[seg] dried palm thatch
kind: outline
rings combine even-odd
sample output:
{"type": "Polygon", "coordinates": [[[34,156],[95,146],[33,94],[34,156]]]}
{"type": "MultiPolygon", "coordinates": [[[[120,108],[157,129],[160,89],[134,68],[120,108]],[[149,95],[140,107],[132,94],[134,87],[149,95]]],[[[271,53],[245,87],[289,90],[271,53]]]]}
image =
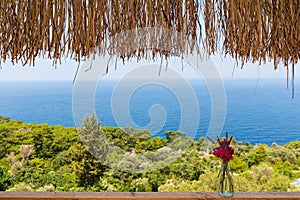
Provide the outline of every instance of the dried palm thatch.
{"type": "Polygon", "coordinates": [[[262,63],[269,59],[274,59],[274,69],[281,61],[287,67],[291,64],[294,75],[294,66],[300,57],[300,0],[172,0],[0,0],[0,60],[5,62],[8,58],[14,63],[20,61],[24,64],[33,64],[37,56],[45,56],[56,61],[67,56],[79,61],[96,52],[100,54],[110,53],[118,55],[122,59],[134,57],[143,58],[149,57],[147,51],[151,49],[152,58],[156,55],[167,57],[174,55],[181,55],[187,52],[192,52],[200,43],[209,54],[213,54],[218,51],[230,55],[243,63],[249,61],[262,63]],[[139,34],[139,30],[148,27],[157,27],[156,32],[151,34],[146,38],[143,34],[139,34]],[[168,51],[161,49],[159,41],[169,40],[170,47],[168,51]],[[137,35],[119,34],[125,31],[137,29],[137,35]],[[180,33],[180,41],[172,41],[172,33],[180,33]],[[167,35],[161,29],[172,29],[167,35]]]}
{"type": "MultiPolygon", "coordinates": [[[[199,19],[198,14],[199,3],[193,0],[177,1],[167,0],[163,1],[159,0],[118,0],[114,1],[96,0],[15,0],[2,0],[0,4],[0,50],[1,60],[4,61],[9,57],[13,63],[20,60],[25,64],[29,63],[34,65],[34,61],[37,56],[46,56],[57,61],[63,56],[69,56],[79,61],[92,53],[97,52],[100,54],[109,53],[114,53],[120,55],[120,57],[129,58],[136,55],[136,50],[131,49],[132,44],[125,45],[131,35],[119,34],[129,30],[133,30],[138,28],[157,27],[168,29],[173,29],[182,34],[182,44],[197,38],[197,23],[199,19]],[[110,46],[107,46],[107,40],[110,40],[110,46]]],[[[158,30],[149,39],[149,41],[143,41],[149,43],[153,49],[153,55],[160,54],[164,55],[168,57],[168,52],[161,52],[156,42],[167,36],[158,30]]],[[[138,56],[143,56],[145,51],[146,46],[140,43],[138,51],[138,56]]]]}
{"type": "MultiPolygon", "coordinates": [[[[291,62],[292,71],[292,80],[293,92],[292,96],[294,96],[294,70],[295,64],[300,58],[300,0],[245,0],[241,1],[237,0],[217,0],[217,4],[213,4],[213,0],[211,0],[209,5],[214,5],[217,13],[216,16],[217,25],[212,23],[212,19],[206,15],[206,23],[211,24],[212,29],[210,32],[219,34],[224,40],[222,44],[222,48],[225,53],[230,55],[237,60],[241,60],[243,66],[244,63],[248,61],[263,63],[273,60],[274,64],[274,69],[277,69],[279,63],[282,62],[288,68],[291,62]]],[[[215,36],[212,36],[207,46],[211,47],[210,52],[215,53],[215,47],[219,45],[213,38],[215,36]]],[[[213,8],[204,10],[207,12],[213,8]]],[[[288,81],[288,74],[287,76],[287,83],[288,81]]]]}

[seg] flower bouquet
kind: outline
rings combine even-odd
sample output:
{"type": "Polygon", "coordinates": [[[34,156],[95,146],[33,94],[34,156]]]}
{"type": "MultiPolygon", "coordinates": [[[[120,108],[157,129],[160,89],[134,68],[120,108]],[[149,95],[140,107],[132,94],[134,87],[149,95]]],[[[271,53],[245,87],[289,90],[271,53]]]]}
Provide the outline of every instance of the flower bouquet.
{"type": "MultiPolygon", "coordinates": [[[[233,160],[233,157],[234,151],[230,144],[233,137],[230,137],[230,139],[228,139],[228,134],[226,131],[226,137],[223,139],[217,138],[218,144],[219,147],[214,149],[214,150],[213,154],[217,157],[221,159],[222,163],[220,171],[218,175],[218,194],[223,197],[232,197],[234,193],[233,182],[230,169],[230,163],[229,165],[230,160],[233,160]]],[[[209,139],[212,141],[210,138],[209,139]]]]}

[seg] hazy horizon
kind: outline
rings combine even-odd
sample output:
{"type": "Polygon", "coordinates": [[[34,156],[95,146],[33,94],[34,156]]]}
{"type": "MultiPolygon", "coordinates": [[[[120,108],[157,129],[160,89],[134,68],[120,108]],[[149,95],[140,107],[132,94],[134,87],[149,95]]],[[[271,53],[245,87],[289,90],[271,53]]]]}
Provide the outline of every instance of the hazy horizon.
{"type": "MultiPolygon", "coordinates": [[[[1,64],[0,75],[0,81],[73,81],[78,65],[74,60],[66,59],[56,66],[56,69],[52,64],[52,60],[38,58],[34,67],[30,66],[23,66],[19,63],[14,65],[9,61],[1,64]]],[[[235,66],[235,61],[231,58],[228,57],[221,60],[220,56],[212,56],[210,59],[216,67],[220,75],[223,80],[265,79],[277,79],[286,80],[286,74],[287,76],[286,68],[280,64],[278,69],[274,71],[273,64],[270,62],[260,65],[253,63],[246,63],[243,68],[235,66]]],[[[125,64],[126,66],[120,65],[116,71],[113,66],[110,67],[109,72],[103,79],[119,80],[127,72],[131,65],[142,65],[143,63],[139,62],[137,63],[133,61],[125,64]]],[[[299,63],[295,65],[295,81],[300,77],[300,73],[297,69],[300,67],[299,63]]],[[[160,62],[156,61],[151,63],[157,65],[157,69],[158,71],[160,62]]],[[[181,63],[176,62],[172,63],[180,67],[181,63]]],[[[187,79],[194,79],[188,75],[187,75],[187,79]]],[[[144,72],[141,76],[147,76],[144,72]]],[[[182,71],[184,73],[188,68],[182,71]]],[[[291,80],[291,73],[289,76],[291,80]]],[[[81,63],[81,67],[82,65],[84,62],[81,63]]]]}

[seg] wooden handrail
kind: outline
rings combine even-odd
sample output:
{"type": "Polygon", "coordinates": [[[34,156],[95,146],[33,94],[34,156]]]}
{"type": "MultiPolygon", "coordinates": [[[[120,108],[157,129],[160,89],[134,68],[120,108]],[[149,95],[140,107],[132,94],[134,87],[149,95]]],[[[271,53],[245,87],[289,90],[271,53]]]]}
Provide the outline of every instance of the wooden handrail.
{"type": "MultiPolygon", "coordinates": [[[[31,199],[36,200],[167,200],[175,199],[186,200],[199,200],[203,199],[207,200],[220,199],[229,199],[220,197],[217,193],[211,192],[172,192],[168,193],[150,192],[111,192],[0,192],[0,200],[10,200],[14,199],[21,200],[27,200],[31,199]]],[[[239,192],[234,194],[234,196],[230,199],[241,200],[259,199],[266,200],[273,200],[280,199],[291,200],[300,199],[300,192],[267,193],[249,192],[239,192]]]]}

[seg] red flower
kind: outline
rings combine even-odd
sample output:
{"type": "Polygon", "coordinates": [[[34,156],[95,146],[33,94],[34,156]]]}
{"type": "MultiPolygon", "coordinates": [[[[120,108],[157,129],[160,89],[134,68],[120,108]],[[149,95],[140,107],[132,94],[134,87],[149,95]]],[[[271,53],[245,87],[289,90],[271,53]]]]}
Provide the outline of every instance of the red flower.
{"type": "Polygon", "coordinates": [[[228,161],[233,160],[233,157],[234,151],[230,145],[232,138],[232,136],[228,141],[228,134],[226,131],[226,138],[221,141],[218,137],[218,142],[220,146],[219,147],[215,149],[213,154],[217,157],[221,159],[225,162],[230,162],[228,161]]]}
{"type": "Polygon", "coordinates": [[[217,157],[222,159],[226,162],[231,161],[229,160],[233,160],[233,158],[234,150],[230,147],[228,145],[227,149],[222,147],[220,147],[216,149],[215,150],[213,154],[217,157]]]}

